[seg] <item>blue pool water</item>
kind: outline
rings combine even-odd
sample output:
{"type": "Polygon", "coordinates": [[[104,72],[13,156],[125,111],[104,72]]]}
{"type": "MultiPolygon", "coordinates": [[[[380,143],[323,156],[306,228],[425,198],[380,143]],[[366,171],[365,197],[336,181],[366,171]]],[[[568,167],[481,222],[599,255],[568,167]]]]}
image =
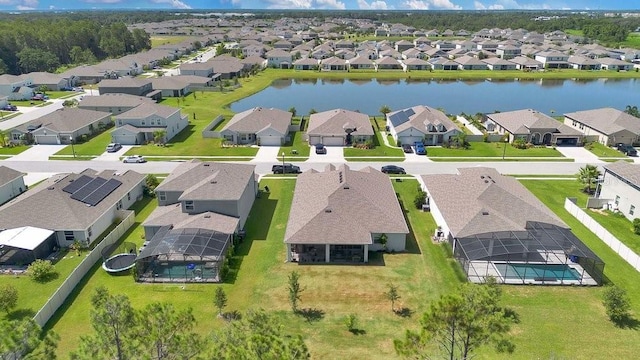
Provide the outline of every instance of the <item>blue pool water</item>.
{"type": "Polygon", "coordinates": [[[495,266],[502,276],[507,279],[539,280],[544,278],[544,280],[549,281],[554,279],[561,280],[579,280],[582,278],[580,273],[576,270],[565,264],[516,264],[496,263],[495,266]]]}

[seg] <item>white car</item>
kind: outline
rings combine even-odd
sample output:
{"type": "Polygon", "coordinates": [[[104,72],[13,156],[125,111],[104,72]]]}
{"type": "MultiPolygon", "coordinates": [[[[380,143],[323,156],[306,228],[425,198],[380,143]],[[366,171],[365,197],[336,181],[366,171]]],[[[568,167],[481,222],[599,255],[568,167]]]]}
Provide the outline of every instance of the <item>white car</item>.
{"type": "Polygon", "coordinates": [[[131,155],[133,156],[128,156],[123,159],[123,163],[145,163],[146,161],[146,160],[143,156],[137,155],[131,155]]]}

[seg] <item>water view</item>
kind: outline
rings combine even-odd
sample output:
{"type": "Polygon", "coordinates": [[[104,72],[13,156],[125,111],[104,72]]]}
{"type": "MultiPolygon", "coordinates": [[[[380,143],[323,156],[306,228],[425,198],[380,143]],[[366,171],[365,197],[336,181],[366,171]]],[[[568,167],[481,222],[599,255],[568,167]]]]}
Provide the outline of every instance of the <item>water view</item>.
{"type": "Polygon", "coordinates": [[[310,110],[323,111],[335,108],[343,108],[378,116],[381,105],[388,105],[392,110],[396,110],[421,104],[444,109],[447,113],[458,114],[462,112],[473,114],[479,112],[487,113],[531,108],[551,115],[603,107],[611,107],[623,110],[628,105],[638,105],[640,97],[640,80],[633,79],[550,80],[546,79],[524,80],[466,80],[444,79],[418,80],[388,80],[284,79],[276,81],[268,88],[258,93],[232,104],[231,109],[237,113],[256,106],[280,108],[286,110],[293,106],[299,114],[308,114],[310,110]]]}

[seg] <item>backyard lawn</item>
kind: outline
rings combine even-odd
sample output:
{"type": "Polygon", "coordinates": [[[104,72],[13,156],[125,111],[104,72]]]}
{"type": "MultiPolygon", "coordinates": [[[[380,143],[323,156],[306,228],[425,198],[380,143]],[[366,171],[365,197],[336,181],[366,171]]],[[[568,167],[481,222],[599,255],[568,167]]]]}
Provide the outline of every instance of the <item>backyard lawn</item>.
{"type": "Polygon", "coordinates": [[[610,211],[604,211],[597,209],[589,209],[585,211],[619,240],[626,245],[637,254],[640,254],[640,235],[635,234],[633,231],[633,224],[623,214],[610,211]]]}
{"type": "Polygon", "coordinates": [[[471,142],[469,149],[456,149],[440,147],[426,147],[428,157],[501,157],[505,152],[505,157],[562,157],[561,153],[555,149],[544,147],[536,147],[528,149],[518,149],[507,143],[505,151],[505,144],[496,142],[495,143],[475,142],[471,142]]]}

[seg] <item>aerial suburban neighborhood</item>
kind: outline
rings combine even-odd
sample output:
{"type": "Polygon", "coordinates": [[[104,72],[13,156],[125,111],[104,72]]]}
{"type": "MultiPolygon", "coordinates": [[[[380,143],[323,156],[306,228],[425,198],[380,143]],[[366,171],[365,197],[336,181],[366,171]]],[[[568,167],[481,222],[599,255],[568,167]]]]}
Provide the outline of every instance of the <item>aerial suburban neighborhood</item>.
{"type": "Polygon", "coordinates": [[[3,22],[19,27],[31,20],[35,29],[31,39],[13,28],[0,29],[7,43],[0,41],[0,300],[1,358],[144,359],[382,359],[405,358],[497,359],[638,357],[640,307],[640,139],[640,12],[492,11],[421,12],[325,11],[112,11],[0,13],[3,22]]]}

